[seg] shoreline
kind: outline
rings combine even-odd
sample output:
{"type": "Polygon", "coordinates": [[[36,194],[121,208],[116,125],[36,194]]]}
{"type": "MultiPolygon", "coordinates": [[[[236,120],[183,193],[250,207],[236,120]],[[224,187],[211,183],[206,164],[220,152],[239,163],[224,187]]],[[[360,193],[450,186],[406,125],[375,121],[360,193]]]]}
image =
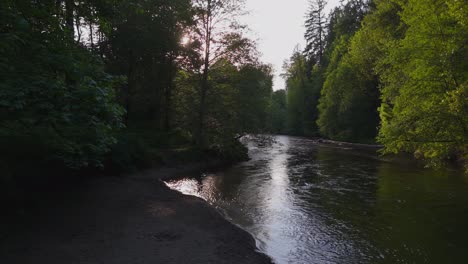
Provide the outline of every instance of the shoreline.
{"type": "Polygon", "coordinates": [[[318,142],[316,143],[334,146],[344,147],[348,147],[360,149],[373,149],[378,150],[383,148],[384,146],[382,145],[374,144],[354,143],[350,142],[338,141],[326,139],[318,138],[320,139],[312,139],[318,142]]]}
{"type": "Polygon", "coordinates": [[[75,263],[110,263],[114,264],[145,263],[253,263],[273,263],[270,257],[258,251],[254,237],[249,233],[229,221],[217,210],[200,198],[183,194],[164,185],[163,180],[176,179],[182,175],[223,167],[226,163],[214,160],[207,162],[189,163],[176,167],[164,167],[151,169],[122,177],[105,177],[89,179],[72,190],[64,190],[51,201],[46,201],[8,229],[0,234],[0,259],[6,263],[48,263],[52,264],[75,263]]]}

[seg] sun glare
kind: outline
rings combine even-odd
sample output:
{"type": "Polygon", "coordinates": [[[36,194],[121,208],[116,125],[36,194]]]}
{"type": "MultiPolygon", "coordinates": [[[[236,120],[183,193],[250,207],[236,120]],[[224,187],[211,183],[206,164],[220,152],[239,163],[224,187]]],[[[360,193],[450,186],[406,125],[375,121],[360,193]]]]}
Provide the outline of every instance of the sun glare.
{"type": "Polygon", "coordinates": [[[187,45],[190,41],[190,37],[188,35],[184,35],[181,39],[180,43],[183,45],[187,45]]]}

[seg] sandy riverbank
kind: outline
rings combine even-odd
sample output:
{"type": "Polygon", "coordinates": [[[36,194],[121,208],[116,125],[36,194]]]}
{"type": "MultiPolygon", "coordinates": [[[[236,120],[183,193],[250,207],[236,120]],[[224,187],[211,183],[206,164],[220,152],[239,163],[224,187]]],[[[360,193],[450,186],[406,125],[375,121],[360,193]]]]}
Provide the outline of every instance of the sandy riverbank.
{"type": "Polygon", "coordinates": [[[101,264],[191,263],[271,263],[270,259],[256,250],[255,242],[251,235],[224,219],[221,214],[201,199],[170,190],[161,180],[217,164],[212,164],[192,164],[177,168],[167,168],[151,170],[126,177],[107,177],[87,180],[69,191],[53,194],[56,198],[39,207],[20,222],[14,224],[0,235],[0,262],[20,264],[32,263],[63,264],[101,264]]]}

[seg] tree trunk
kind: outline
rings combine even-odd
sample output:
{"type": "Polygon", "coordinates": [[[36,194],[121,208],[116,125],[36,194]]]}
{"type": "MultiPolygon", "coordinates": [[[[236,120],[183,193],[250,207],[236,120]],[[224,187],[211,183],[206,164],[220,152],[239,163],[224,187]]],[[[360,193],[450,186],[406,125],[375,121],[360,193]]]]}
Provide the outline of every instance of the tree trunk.
{"type": "Polygon", "coordinates": [[[163,93],[162,89],[164,89],[164,83],[160,81],[165,75],[164,69],[161,65],[165,65],[165,57],[158,58],[151,56],[143,67],[148,69],[145,80],[145,83],[152,86],[154,90],[152,94],[153,96],[152,101],[150,107],[150,114],[149,118],[153,121],[157,130],[161,132],[162,122],[162,107],[163,99],[162,97],[163,93]],[[157,61],[161,61],[162,63],[158,65],[157,61]],[[149,79],[150,83],[147,82],[149,79]]]}
{"type": "Polygon", "coordinates": [[[89,26],[89,37],[90,41],[91,49],[94,50],[94,43],[93,28],[93,24],[91,20],[90,19],[89,26]]]}
{"type": "Polygon", "coordinates": [[[133,90],[133,86],[135,83],[135,61],[134,57],[133,52],[129,53],[128,75],[128,82],[123,97],[124,95],[124,106],[126,111],[124,119],[124,123],[127,127],[129,124],[129,119],[131,104],[131,91],[133,90]]]}
{"type": "Polygon", "coordinates": [[[211,37],[211,1],[208,1],[208,12],[205,27],[206,34],[205,39],[205,45],[204,64],[203,73],[201,82],[200,93],[200,101],[199,114],[198,127],[196,137],[196,143],[199,147],[203,148],[205,146],[204,133],[204,125],[206,106],[206,97],[207,91],[209,87],[208,81],[209,71],[210,51],[211,37]]]}
{"type": "Polygon", "coordinates": [[[206,105],[205,107],[206,101],[206,95],[208,88],[208,68],[206,67],[203,72],[202,80],[201,85],[200,106],[199,111],[199,119],[196,143],[200,147],[204,147],[205,144],[204,139],[204,125],[205,115],[206,105]]]}
{"type": "Polygon", "coordinates": [[[65,21],[67,30],[69,35],[72,40],[74,40],[74,0],[65,0],[65,21]]]}
{"type": "Polygon", "coordinates": [[[172,100],[172,91],[174,87],[174,82],[173,81],[176,74],[176,70],[174,64],[174,59],[172,56],[169,63],[168,82],[166,86],[165,93],[164,115],[164,123],[163,125],[164,131],[168,132],[171,130],[172,100]]]}

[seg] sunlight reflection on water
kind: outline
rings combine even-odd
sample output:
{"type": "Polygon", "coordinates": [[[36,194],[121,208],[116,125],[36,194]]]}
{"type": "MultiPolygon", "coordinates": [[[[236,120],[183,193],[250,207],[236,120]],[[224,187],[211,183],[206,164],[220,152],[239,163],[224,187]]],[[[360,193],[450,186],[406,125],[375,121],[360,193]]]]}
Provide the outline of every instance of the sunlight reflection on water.
{"type": "Polygon", "coordinates": [[[272,141],[251,139],[248,143],[251,160],[228,169],[214,173],[167,183],[169,187],[187,194],[201,197],[220,210],[233,222],[253,234],[257,240],[260,250],[272,256],[276,263],[370,263],[464,263],[468,258],[468,227],[468,184],[463,174],[456,170],[438,171],[425,170],[412,164],[402,165],[382,161],[367,151],[347,150],[322,146],[306,139],[282,136],[276,136],[272,141]]]}
{"type": "Polygon", "coordinates": [[[172,181],[166,182],[167,186],[172,189],[177,190],[182,193],[188,195],[196,196],[202,198],[204,197],[199,193],[200,186],[198,185],[200,185],[198,181],[194,179],[186,178],[188,179],[184,179],[176,181],[172,181]]]}

